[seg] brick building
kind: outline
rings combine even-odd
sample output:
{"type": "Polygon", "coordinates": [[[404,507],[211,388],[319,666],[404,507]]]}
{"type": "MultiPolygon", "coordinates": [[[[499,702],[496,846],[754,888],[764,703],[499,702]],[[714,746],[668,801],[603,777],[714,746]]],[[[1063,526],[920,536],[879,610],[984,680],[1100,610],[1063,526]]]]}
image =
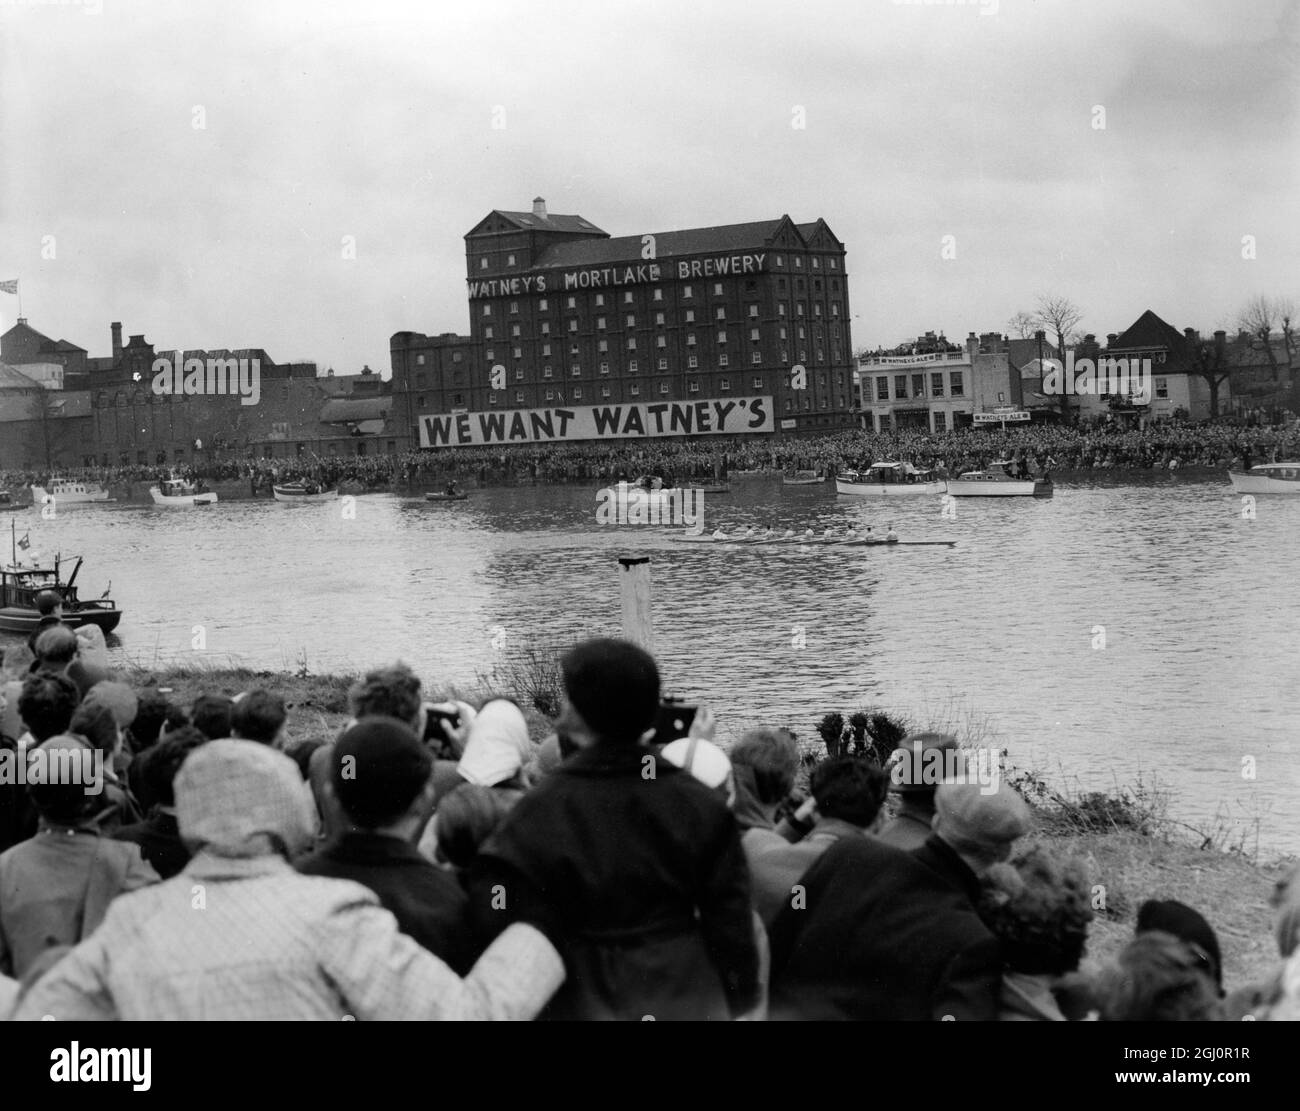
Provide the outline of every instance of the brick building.
{"type": "Polygon", "coordinates": [[[470,415],[469,426],[480,427],[479,415],[567,406],[648,406],[768,398],[770,430],[828,430],[853,426],[853,372],[845,249],[823,220],[797,225],[787,216],[768,221],[615,238],[580,216],[550,215],[540,197],[529,212],[493,210],[465,236],[470,335],[397,333],[391,343],[395,404],[415,443],[421,443],[421,418],[429,414],[470,415]],[[803,388],[793,388],[796,366],[804,367],[803,388]]]}

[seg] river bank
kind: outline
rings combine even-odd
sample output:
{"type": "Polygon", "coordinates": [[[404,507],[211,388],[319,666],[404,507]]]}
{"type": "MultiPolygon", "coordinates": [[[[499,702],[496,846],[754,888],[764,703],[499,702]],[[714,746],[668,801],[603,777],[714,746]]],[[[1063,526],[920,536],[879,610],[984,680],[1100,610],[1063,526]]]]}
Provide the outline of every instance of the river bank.
{"type": "MultiPolygon", "coordinates": [[[[1085,799],[1066,786],[1049,784],[1037,773],[1018,771],[1009,778],[1035,810],[1038,839],[1085,862],[1094,891],[1095,918],[1091,926],[1086,961],[1103,962],[1115,955],[1132,936],[1138,909],[1147,898],[1174,899],[1201,910],[1217,931],[1223,953],[1224,981],[1228,989],[1269,976],[1278,963],[1268,897],[1294,861],[1279,857],[1264,859],[1245,845],[1226,852],[1211,831],[1190,831],[1164,819],[1160,800],[1140,785],[1085,799]]],[[[233,694],[259,686],[278,692],[290,708],[285,739],[333,738],[347,721],[347,690],[357,676],[263,671],[239,668],[136,666],[124,676],[136,687],[154,685],[171,690],[170,698],[186,706],[201,692],[233,694]]],[[[454,696],[474,701],[490,693],[510,693],[500,676],[482,675],[474,690],[431,687],[424,694],[433,700],[454,696]]],[[[547,719],[531,707],[531,692],[521,692],[535,741],[547,733],[547,719]]]]}

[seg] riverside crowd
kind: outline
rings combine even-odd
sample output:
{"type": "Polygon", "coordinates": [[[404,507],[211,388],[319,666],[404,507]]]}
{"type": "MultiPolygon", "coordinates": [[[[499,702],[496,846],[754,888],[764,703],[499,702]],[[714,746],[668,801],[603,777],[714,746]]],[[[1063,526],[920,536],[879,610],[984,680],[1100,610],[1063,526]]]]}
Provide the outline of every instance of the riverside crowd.
{"type": "Polygon", "coordinates": [[[54,616],[34,638],[34,660],[14,648],[0,695],[0,758],[32,768],[99,767],[93,788],[52,772],[20,782],[0,774],[0,1015],[20,1019],[570,1019],[1199,1020],[1219,1018],[1300,1019],[1300,875],[1276,892],[1277,971],[1262,984],[1225,985],[1216,931],[1197,910],[1169,900],[1144,903],[1132,938],[1111,963],[1084,967],[1092,894],[1085,864],[1035,841],[1032,810],[1004,780],[977,781],[952,736],[908,736],[884,764],[867,755],[835,755],[814,765],[805,797],[792,797],[801,763],[794,736],[778,728],[750,729],[725,752],[712,742],[713,716],[701,707],[684,738],[663,724],[659,674],[653,657],[623,640],[587,640],[562,656],[563,708],[545,740],[533,741],[523,711],[512,701],[428,703],[418,678],[401,664],[372,671],[350,691],[351,722],[336,735],[286,740],[285,702],[265,688],[178,705],[156,686],[135,690],[108,672],[96,637],[76,634],[54,616]]]}
{"type": "MultiPolygon", "coordinates": [[[[1294,425],[1189,424],[1171,421],[1132,431],[1100,424],[961,429],[942,433],[906,429],[885,433],[858,431],[777,440],[727,437],[560,443],[498,447],[459,447],[345,458],[306,456],[290,459],[214,459],[175,465],[127,465],[71,469],[62,476],[97,482],[157,481],[176,473],[188,479],[249,481],[252,493],[269,492],[272,483],[302,478],[330,486],[343,482],[354,482],[364,489],[398,488],[441,483],[451,479],[483,486],[607,481],[650,473],[669,479],[725,479],[734,471],[782,472],[804,470],[827,474],[869,466],[872,462],[902,459],[951,477],[1002,457],[1023,460],[1029,473],[1154,472],[1193,468],[1221,469],[1295,457],[1300,453],[1300,430],[1294,425]]],[[[0,473],[0,489],[15,490],[50,478],[37,472],[0,473]]]]}

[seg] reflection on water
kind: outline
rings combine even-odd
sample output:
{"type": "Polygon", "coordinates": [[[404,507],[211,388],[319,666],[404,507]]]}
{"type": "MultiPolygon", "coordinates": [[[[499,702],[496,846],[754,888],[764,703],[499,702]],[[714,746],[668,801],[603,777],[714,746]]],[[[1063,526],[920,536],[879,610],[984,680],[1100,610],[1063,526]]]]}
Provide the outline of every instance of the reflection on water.
{"type": "Polygon", "coordinates": [[[965,718],[1010,748],[1012,758],[1094,788],[1129,782],[1140,771],[1176,789],[1175,815],[1197,823],[1221,809],[1234,820],[1263,819],[1263,841],[1276,849],[1300,843],[1299,775],[1293,755],[1300,705],[1295,633],[1300,612],[1292,566],[1300,529],[1300,499],[1259,497],[1255,521],[1241,520],[1239,500],[1221,480],[1178,478],[1136,484],[1061,485],[1053,499],[960,500],[955,521],[942,518],[940,498],[874,500],[836,496],[831,487],[782,487],[777,480],[737,480],[730,494],[705,497],[706,529],[769,525],[794,529],[894,524],[903,539],[956,538],[956,548],[726,548],[672,544],[667,528],[597,527],[595,488],[530,488],[475,492],[468,502],[438,505],[381,494],[356,498],[356,520],[343,519],[341,506],[234,502],[196,511],[97,506],[63,510],[54,522],[19,513],[18,526],[47,557],[59,549],[88,557],[78,585],[91,598],[109,581],[125,614],[114,655],[143,662],[191,657],[196,625],[205,629],[208,657],[270,668],[355,669],[401,657],[432,682],[469,683],[494,664],[493,632],[503,630],[506,645],[619,631],[617,555],[650,552],[658,649],[670,690],[710,701],[731,731],[758,722],[789,723],[806,739],[823,712],[877,703],[922,719],[965,718]],[[1244,756],[1256,758],[1257,780],[1242,779],[1244,756]]]}

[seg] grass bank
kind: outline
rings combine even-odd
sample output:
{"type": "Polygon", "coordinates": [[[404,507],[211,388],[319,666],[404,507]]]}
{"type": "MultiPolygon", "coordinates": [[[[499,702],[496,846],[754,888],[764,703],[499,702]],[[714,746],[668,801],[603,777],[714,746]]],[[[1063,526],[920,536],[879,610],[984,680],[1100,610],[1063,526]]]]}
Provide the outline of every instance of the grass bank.
{"type": "MultiPolygon", "coordinates": [[[[1265,976],[1277,966],[1269,894],[1293,862],[1286,859],[1262,860],[1243,838],[1232,838],[1223,827],[1195,830],[1167,819],[1168,793],[1142,782],[1104,792],[1085,792],[1048,780],[1039,773],[1011,767],[1007,778],[1036,812],[1036,837],[1058,850],[1082,858],[1099,895],[1086,961],[1101,962],[1114,955],[1132,936],[1138,908],[1147,898],[1176,899],[1201,911],[1214,926],[1223,949],[1225,984],[1230,988],[1265,976]]],[[[357,675],[310,675],[304,665],[296,672],[214,666],[146,666],[137,663],[124,669],[123,677],[134,686],[170,687],[172,699],[187,705],[200,693],[235,693],[260,686],[277,691],[289,706],[288,739],[335,735],[347,719],[347,692],[357,675]]],[[[514,694],[525,707],[533,736],[538,739],[547,732],[547,720],[537,707],[551,711],[559,677],[546,661],[514,660],[492,674],[480,676],[472,690],[433,686],[424,692],[432,701],[454,696],[475,702],[493,693],[514,694]]],[[[973,744],[971,728],[951,728],[946,728],[973,744]]],[[[816,729],[809,727],[803,735],[811,750],[816,729]]]]}

